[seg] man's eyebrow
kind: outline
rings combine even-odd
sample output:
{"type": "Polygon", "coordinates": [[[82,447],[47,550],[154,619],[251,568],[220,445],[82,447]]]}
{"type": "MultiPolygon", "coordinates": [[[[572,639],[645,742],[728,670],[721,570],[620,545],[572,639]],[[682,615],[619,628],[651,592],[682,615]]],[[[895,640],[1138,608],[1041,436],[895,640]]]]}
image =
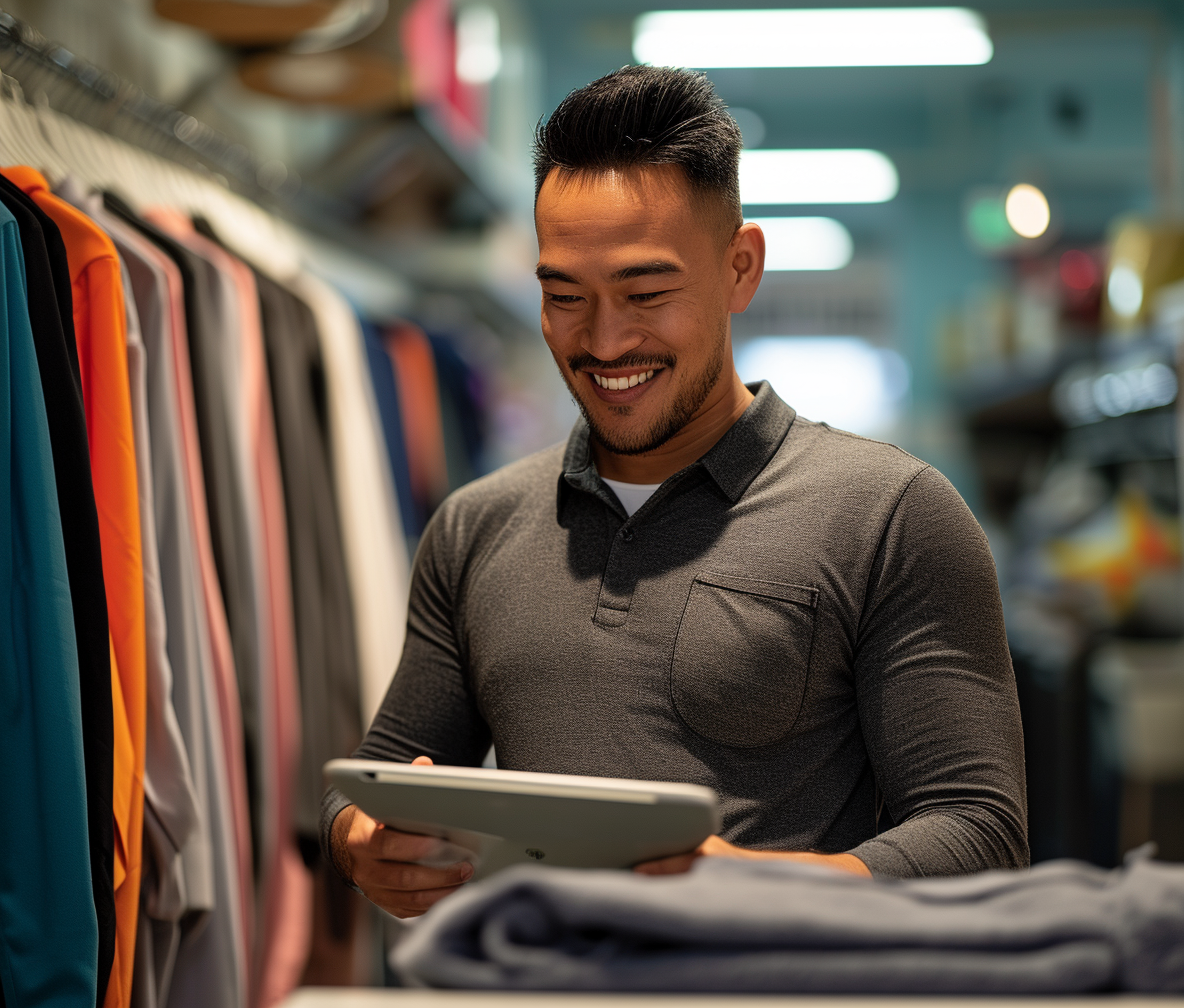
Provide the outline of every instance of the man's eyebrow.
{"type": "Polygon", "coordinates": [[[543,264],[539,264],[536,268],[536,277],[541,281],[548,280],[571,283],[578,283],[574,278],[554,267],[543,264]]]}
{"type": "Polygon", "coordinates": [[[616,281],[632,279],[640,277],[684,272],[680,266],[672,262],[658,260],[651,262],[637,264],[622,268],[611,275],[610,279],[616,281]]]}

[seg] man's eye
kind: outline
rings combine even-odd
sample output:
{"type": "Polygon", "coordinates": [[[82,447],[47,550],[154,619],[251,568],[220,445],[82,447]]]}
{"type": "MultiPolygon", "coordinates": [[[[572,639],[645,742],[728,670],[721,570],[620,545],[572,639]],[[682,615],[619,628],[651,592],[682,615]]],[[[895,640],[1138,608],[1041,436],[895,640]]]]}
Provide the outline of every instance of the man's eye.
{"type": "Polygon", "coordinates": [[[646,302],[669,292],[664,290],[662,291],[649,292],[629,295],[629,300],[633,301],[646,302]]]}
{"type": "Polygon", "coordinates": [[[554,294],[548,293],[548,298],[552,303],[567,304],[573,304],[583,299],[577,295],[554,294]]]}

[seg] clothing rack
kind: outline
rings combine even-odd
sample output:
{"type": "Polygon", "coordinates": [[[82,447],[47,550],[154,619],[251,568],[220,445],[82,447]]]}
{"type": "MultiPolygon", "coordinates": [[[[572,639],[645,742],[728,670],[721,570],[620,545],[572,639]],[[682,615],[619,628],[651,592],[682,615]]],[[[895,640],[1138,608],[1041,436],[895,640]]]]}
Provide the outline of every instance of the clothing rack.
{"type": "Polygon", "coordinates": [[[58,112],[220,181],[242,195],[273,207],[279,200],[290,201],[299,187],[298,177],[275,162],[261,163],[243,146],[177,108],[157,100],[115,74],[87,62],[8,13],[0,9],[0,70],[15,81],[31,102],[43,102],[58,112]]]}

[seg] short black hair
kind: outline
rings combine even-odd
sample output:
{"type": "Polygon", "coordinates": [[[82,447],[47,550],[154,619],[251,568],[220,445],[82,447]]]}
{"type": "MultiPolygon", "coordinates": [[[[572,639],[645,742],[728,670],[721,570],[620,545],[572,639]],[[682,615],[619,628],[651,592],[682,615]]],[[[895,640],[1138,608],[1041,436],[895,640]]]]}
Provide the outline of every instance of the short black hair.
{"type": "Polygon", "coordinates": [[[736,228],[742,223],[738,171],[742,140],[740,130],[704,73],[666,67],[626,66],[570,93],[536,131],[534,150],[535,198],[553,168],[568,172],[608,172],[674,164],[682,170],[693,189],[722,201],[736,228]]]}

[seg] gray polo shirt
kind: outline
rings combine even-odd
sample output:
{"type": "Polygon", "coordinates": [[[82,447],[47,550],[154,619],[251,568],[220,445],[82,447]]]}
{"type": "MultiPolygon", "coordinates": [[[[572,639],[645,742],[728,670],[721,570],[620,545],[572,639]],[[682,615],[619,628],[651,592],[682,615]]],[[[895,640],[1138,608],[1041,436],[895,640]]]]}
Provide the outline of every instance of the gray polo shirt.
{"type": "MultiPolygon", "coordinates": [[[[630,518],[597,473],[582,421],[566,442],[502,469],[451,494],[428,525],[415,561],[406,647],[390,690],[357,756],[406,762],[423,753],[440,764],[479,765],[492,740],[502,768],[697,783],[717,790],[726,840],[748,848],[853,852],[877,874],[899,876],[952,874],[1028,864],[1022,734],[993,561],[981,529],[956,491],[936,470],[897,448],[802,419],[763,382],[745,414],[705,456],[672,477],[630,518]]],[[[332,820],[348,801],[331,789],[322,805],[322,840],[326,848],[332,820]]]]}

